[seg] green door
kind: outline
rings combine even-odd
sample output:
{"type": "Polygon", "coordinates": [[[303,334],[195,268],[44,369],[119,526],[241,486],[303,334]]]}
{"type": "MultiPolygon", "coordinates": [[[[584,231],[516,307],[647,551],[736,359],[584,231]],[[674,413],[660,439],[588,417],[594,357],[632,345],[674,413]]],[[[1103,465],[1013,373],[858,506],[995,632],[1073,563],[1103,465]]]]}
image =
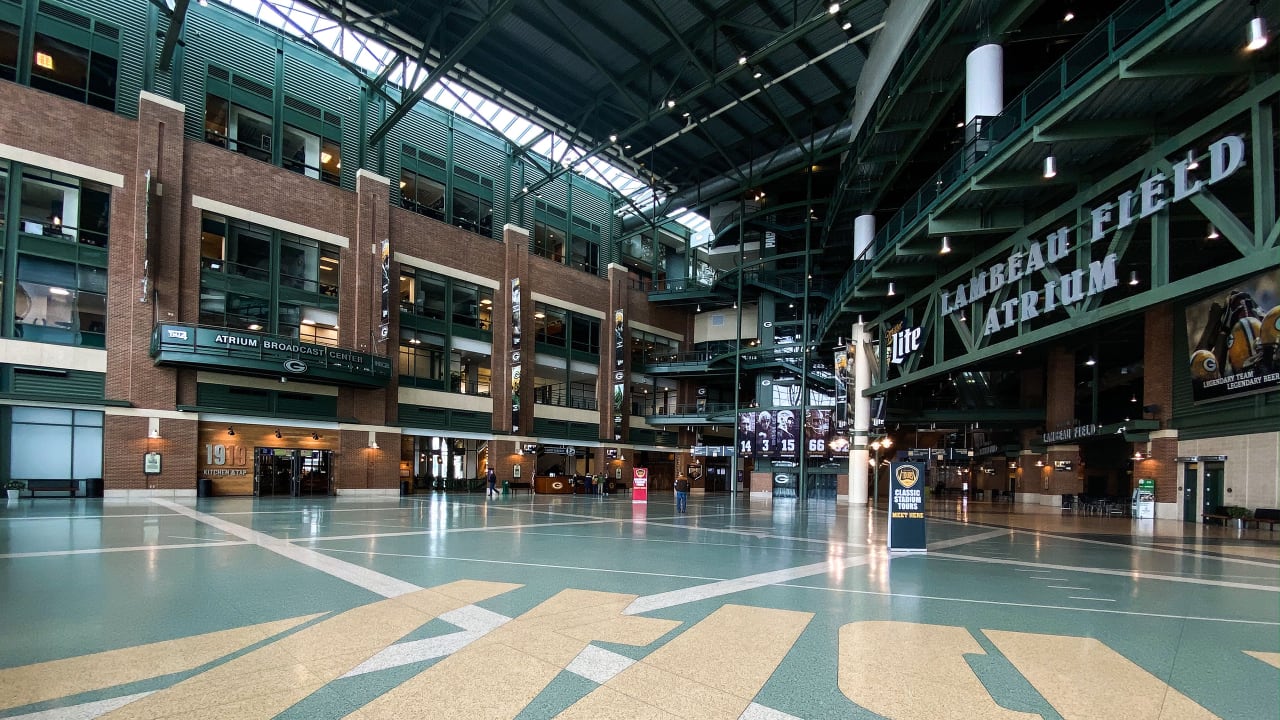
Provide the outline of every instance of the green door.
{"type": "Polygon", "coordinates": [[[1199,469],[1196,463],[1187,463],[1184,467],[1183,494],[1184,522],[1199,522],[1198,511],[1199,507],[1198,500],[1198,479],[1199,469]]]}
{"type": "Polygon", "coordinates": [[[1224,463],[1220,462],[1206,462],[1204,468],[1204,475],[1202,512],[1206,514],[1213,513],[1215,509],[1223,504],[1224,463]]]}

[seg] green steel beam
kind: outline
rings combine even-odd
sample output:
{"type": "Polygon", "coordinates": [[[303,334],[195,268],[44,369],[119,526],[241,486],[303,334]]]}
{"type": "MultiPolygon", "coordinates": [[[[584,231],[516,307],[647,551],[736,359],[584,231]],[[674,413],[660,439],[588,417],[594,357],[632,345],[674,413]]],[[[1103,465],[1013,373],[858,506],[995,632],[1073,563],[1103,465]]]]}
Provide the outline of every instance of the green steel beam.
{"type": "Polygon", "coordinates": [[[1032,128],[1032,142],[1046,143],[1147,136],[1155,132],[1156,124],[1153,118],[1137,118],[1125,119],[1106,119],[1080,120],[1059,123],[1055,126],[1039,124],[1032,128]]]}
{"type": "Polygon", "coordinates": [[[400,121],[437,81],[443,78],[488,31],[499,20],[512,9],[516,0],[496,0],[483,17],[468,33],[428,74],[421,84],[404,98],[396,108],[369,136],[368,143],[372,145],[378,142],[400,121]]]}
{"type": "Polygon", "coordinates": [[[173,8],[169,15],[170,23],[164,37],[159,59],[159,70],[166,72],[170,70],[173,54],[179,42],[184,26],[190,0],[175,0],[173,8]]]}
{"type": "Polygon", "coordinates": [[[1249,71],[1250,62],[1239,54],[1180,54],[1175,56],[1150,57],[1139,59],[1121,59],[1119,69],[1119,78],[1124,79],[1153,79],[1241,74],[1249,71]]]}
{"type": "Polygon", "coordinates": [[[930,215],[927,233],[932,236],[946,235],[957,236],[968,234],[984,234],[993,232],[1017,230],[1026,223],[1026,208],[1019,205],[987,208],[974,208],[956,209],[930,215]]]}

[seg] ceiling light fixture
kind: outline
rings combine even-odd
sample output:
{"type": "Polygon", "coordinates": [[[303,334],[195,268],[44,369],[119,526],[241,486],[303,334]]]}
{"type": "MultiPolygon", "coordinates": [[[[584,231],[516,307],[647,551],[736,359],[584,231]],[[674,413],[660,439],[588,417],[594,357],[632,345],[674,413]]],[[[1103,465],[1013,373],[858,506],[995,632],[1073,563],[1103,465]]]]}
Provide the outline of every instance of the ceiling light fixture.
{"type": "Polygon", "coordinates": [[[745,55],[738,57],[738,65],[744,65],[747,63],[748,59],[745,55]]]}
{"type": "Polygon", "coordinates": [[[951,252],[951,247],[949,243],[949,236],[944,235],[941,241],[940,254],[947,254],[951,252]]]}
{"type": "Polygon", "coordinates": [[[1187,152],[1187,164],[1186,166],[1187,170],[1193,170],[1198,169],[1199,165],[1194,149],[1189,149],[1187,152]]]}
{"type": "Polygon", "coordinates": [[[676,104],[674,100],[667,100],[666,103],[666,107],[669,109],[674,108],[675,104],[676,104]]]}
{"type": "Polygon", "coordinates": [[[274,434],[275,438],[279,439],[282,438],[282,434],[280,430],[277,427],[274,434]]]}
{"type": "Polygon", "coordinates": [[[845,31],[849,31],[852,27],[852,23],[848,21],[847,21],[842,25],[841,29],[845,31]]]}
{"type": "Polygon", "coordinates": [[[609,138],[610,142],[616,142],[617,140],[617,135],[615,134],[610,134],[609,138]]]}
{"type": "Polygon", "coordinates": [[[895,295],[895,285],[891,280],[888,285],[887,296],[891,297],[895,295]]]}
{"type": "Polygon", "coordinates": [[[1255,51],[1265,47],[1268,43],[1268,35],[1264,19],[1258,10],[1258,1],[1254,0],[1253,4],[1254,10],[1254,17],[1249,21],[1248,32],[1249,41],[1246,46],[1246,50],[1251,51],[1255,51]]]}
{"type": "Polygon", "coordinates": [[[1133,459],[1139,461],[1143,460],[1145,456],[1142,451],[1138,450],[1133,454],[1133,459]]]}
{"type": "Polygon", "coordinates": [[[227,431],[227,435],[230,436],[235,436],[236,432],[233,426],[229,426],[227,431]]]}
{"type": "Polygon", "coordinates": [[[758,70],[753,73],[753,78],[757,79],[761,78],[763,74],[761,71],[758,70]]]}
{"type": "Polygon", "coordinates": [[[1091,356],[1083,363],[1087,366],[1095,366],[1096,364],[1096,360],[1091,356]]]}
{"type": "Polygon", "coordinates": [[[1214,240],[1219,239],[1220,235],[1214,224],[1210,223],[1208,226],[1208,230],[1206,238],[1210,240],[1214,240]]]}
{"type": "Polygon", "coordinates": [[[1139,284],[1139,282],[1136,271],[1131,271],[1130,279],[1128,285],[1135,286],[1139,284]]]}
{"type": "Polygon", "coordinates": [[[1063,22],[1070,22],[1075,19],[1074,13],[1068,10],[1063,17],[1063,22]]]}
{"type": "Polygon", "coordinates": [[[1057,175],[1057,169],[1056,158],[1053,153],[1052,147],[1050,144],[1048,153],[1045,157],[1043,163],[1043,177],[1046,179],[1051,179],[1057,175]]]}
{"type": "Polygon", "coordinates": [[[1131,399],[1130,402],[1133,403],[1137,403],[1138,401],[1137,396],[1136,398],[1136,393],[1135,393],[1131,395],[1131,399]]]}
{"type": "Polygon", "coordinates": [[[838,2],[832,2],[828,7],[828,12],[833,15],[839,12],[840,6],[838,2]]]}

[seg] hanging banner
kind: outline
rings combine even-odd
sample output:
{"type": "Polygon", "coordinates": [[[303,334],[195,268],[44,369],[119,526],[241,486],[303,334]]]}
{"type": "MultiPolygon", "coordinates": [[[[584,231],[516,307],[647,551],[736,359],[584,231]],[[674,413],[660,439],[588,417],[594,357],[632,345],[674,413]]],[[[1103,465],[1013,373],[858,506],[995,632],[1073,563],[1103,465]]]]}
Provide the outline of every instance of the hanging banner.
{"type": "Polygon", "coordinates": [[[625,388],[625,331],[624,312],[621,308],[614,311],[614,351],[613,394],[613,429],[615,441],[622,441],[622,436],[624,409],[626,405],[625,388]]]}
{"type": "Polygon", "coordinates": [[[848,424],[848,404],[849,396],[848,389],[853,383],[853,368],[849,361],[852,355],[849,349],[841,349],[835,353],[833,366],[835,370],[834,374],[836,391],[835,426],[838,433],[847,432],[848,424]]]}
{"type": "Polygon", "coordinates": [[[923,463],[905,462],[891,462],[890,467],[890,497],[887,542],[889,551],[926,552],[926,532],[924,514],[925,467],[923,463]]]}
{"type": "Polygon", "coordinates": [[[789,460],[793,461],[798,459],[798,437],[799,426],[796,420],[795,410],[783,409],[776,412],[776,430],[775,441],[777,457],[782,460],[789,460]]]}
{"type": "Polygon", "coordinates": [[[1230,398],[1259,392],[1274,391],[1280,387],[1280,272],[1274,270],[1234,283],[1225,290],[1186,307],[1185,318],[1190,355],[1190,373],[1193,400],[1197,402],[1230,398]]]}
{"type": "Polygon", "coordinates": [[[390,315],[390,293],[391,281],[389,239],[384,239],[381,243],[381,317],[379,333],[379,340],[384,341],[389,337],[390,315]]]}
{"type": "Polygon", "coordinates": [[[520,396],[521,376],[521,336],[522,332],[520,278],[512,278],[511,283],[511,387],[511,416],[512,432],[517,434],[520,430],[520,420],[521,400],[520,396]]]}
{"type": "Polygon", "coordinates": [[[632,494],[632,499],[633,503],[647,503],[648,476],[648,472],[647,468],[633,467],[632,494]]]}

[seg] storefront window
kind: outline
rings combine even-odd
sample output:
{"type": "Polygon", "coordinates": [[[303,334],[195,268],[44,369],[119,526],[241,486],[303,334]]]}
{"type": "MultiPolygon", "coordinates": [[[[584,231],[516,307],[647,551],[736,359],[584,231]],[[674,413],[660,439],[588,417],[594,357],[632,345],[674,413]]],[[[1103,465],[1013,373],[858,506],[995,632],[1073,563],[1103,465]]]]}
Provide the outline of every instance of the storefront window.
{"type": "Polygon", "coordinates": [[[10,478],[22,480],[79,480],[102,477],[102,412],[45,408],[12,407],[10,447],[10,478]]]}

